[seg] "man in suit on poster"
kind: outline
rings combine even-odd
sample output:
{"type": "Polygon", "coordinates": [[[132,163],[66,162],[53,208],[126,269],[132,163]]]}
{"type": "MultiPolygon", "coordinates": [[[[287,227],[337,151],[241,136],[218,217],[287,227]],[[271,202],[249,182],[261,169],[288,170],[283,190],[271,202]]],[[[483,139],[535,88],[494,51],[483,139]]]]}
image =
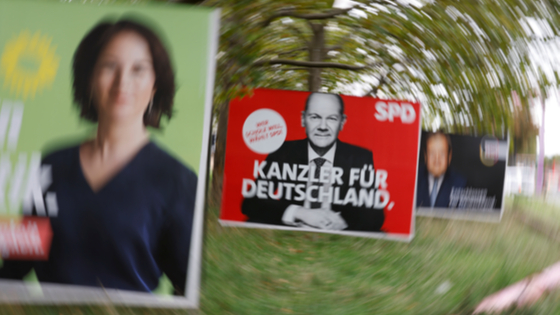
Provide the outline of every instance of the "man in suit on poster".
{"type": "MultiPolygon", "coordinates": [[[[270,198],[262,199],[255,197],[245,198],[242,205],[242,211],[248,218],[247,222],[251,222],[300,227],[309,227],[327,230],[380,231],[384,221],[383,209],[377,209],[370,207],[336,203],[323,194],[319,198],[318,191],[327,191],[336,185],[340,198],[344,199],[349,189],[353,188],[359,191],[360,185],[355,181],[350,185],[349,173],[351,168],[361,168],[369,166],[373,169],[373,156],[372,151],[337,140],[338,135],[346,122],[347,117],[344,113],[344,103],[340,95],[321,93],[311,93],[308,97],[301,119],[302,125],[306,131],[307,139],[287,141],[276,151],[268,155],[263,173],[267,173],[272,163],[276,161],[278,165],[309,165],[309,177],[316,178],[322,175],[322,169],[331,176],[337,168],[339,172],[339,177],[336,181],[332,178],[324,183],[316,183],[310,178],[306,184],[306,191],[311,190],[310,198],[299,201],[287,197],[276,200],[270,198]],[[310,190],[312,185],[319,185],[325,187],[315,187],[310,190]]],[[[283,185],[294,187],[295,182],[284,181],[283,185]]],[[[274,187],[278,188],[278,181],[274,181],[274,187]]]]}
{"type": "Polygon", "coordinates": [[[425,165],[419,168],[417,190],[417,207],[449,207],[450,201],[450,196],[453,188],[464,188],[466,185],[466,179],[461,175],[455,172],[449,167],[452,157],[452,146],[449,136],[441,132],[429,133],[426,138],[426,145],[424,149],[424,157],[425,165]]]}

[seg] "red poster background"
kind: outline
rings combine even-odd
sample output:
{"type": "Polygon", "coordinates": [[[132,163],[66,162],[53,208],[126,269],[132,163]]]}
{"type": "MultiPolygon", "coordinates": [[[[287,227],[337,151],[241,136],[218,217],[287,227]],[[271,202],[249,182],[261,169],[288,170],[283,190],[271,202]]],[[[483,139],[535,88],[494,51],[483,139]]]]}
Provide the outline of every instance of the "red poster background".
{"type": "MultiPolygon", "coordinates": [[[[396,202],[391,210],[385,209],[385,219],[382,230],[387,233],[405,236],[413,233],[412,227],[419,144],[420,104],[411,102],[388,100],[365,97],[342,96],[345,104],[346,123],[339,135],[339,140],[372,150],[375,169],[383,169],[388,172],[387,189],[390,194],[390,202],[396,202]],[[414,122],[406,124],[401,122],[400,117],[396,117],[392,120],[379,121],[375,118],[376,104],[381,101],[385,102],[406,103],[413,106],[416,114],[414,122]]],[[[224,221],[234,221],[243,222],[247,217],[241,213],[242,193],[242,178],[253,179],[254,160],[264,161],[268,154],[258,154],[250,150],[244,142],[242,133],[243,125],[247,117],[257,109],[266,108],[274,110],[284,117],[287,127],[286,141],[302,139],[306,138],[305,130],[301,125],[301,115],[309,92],[262,89],[257,89],[252,96],[234,100],[230,103],[221,212],[220,219],[224,221]]]]}
{"type": "Polygon", "coordinates": [[[4,260],[48,260],[51,243],[53,234],[50,223],[50,219],[46,217],[30,217],[0,218],[0,246],[2,250],[0,258],[4,260]]]}

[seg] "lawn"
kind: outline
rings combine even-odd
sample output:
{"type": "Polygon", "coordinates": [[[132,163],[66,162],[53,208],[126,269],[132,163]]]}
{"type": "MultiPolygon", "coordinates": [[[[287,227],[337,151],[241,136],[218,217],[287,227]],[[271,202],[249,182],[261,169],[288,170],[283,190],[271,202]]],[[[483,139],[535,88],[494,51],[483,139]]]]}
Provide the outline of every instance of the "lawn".
{"type": "MultiPolygon", "coordinates": [[[[484,297],[560,260],[559,242],[551,234],[535,230],[541,228],[549,232],[560,230],[560,208],[547,207],[545,212],[542,204],[536,204],[524,199],[509,199],[501,222],[497,224],[425,218],[417,218],[415,239],[409,243],[321,234],[251,229],[223,228],[217,222],[218,210],[212,207],[207,213],[206,222],[202,278],[201,314],[446,314],[469,314],[484,297]]],[[[85,306],[59,307],[21,306],[0,306],[0,314],[187,314],[187,311],[117,308],[109,305],[93,307],[85,306]]],[[[560,293],[553,293],[529,309],[511,311],[506,314],[560,314],[560,293]]]]}

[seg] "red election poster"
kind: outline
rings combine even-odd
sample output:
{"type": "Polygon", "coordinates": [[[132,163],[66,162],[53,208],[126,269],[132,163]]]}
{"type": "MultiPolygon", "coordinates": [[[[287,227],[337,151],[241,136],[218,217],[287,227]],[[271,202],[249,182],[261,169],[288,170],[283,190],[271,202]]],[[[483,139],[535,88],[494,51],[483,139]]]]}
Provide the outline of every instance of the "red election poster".
{"type": "Polygon", "coordinates": [[[252,96],[232,101],[230,107],[220,223],[225,225],[325,232],[339,234],[405,240],[411,240],[413,236],[415,193],[420,130],[420,105],[412,102],[345,96],[334,94],[262,89],[257,89],[252,96]]]}

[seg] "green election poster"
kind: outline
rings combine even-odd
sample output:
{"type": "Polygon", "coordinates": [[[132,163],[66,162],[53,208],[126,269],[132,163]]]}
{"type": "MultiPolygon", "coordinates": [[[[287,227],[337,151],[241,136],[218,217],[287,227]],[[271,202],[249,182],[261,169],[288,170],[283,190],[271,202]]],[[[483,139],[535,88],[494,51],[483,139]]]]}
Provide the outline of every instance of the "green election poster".
{"type": "Polygon", "coordinates": [[[0,0],[0,252],[2,260],[0,271],[0,302],[42,303],[114,303],[127,305],[196,308],[198,303],[202,223],[204,199],[219,12],[208,8],[167,5],[116,5],[0,0]],[[42,289],[32,294],[27,288],[32,284],[42,289]]]}

